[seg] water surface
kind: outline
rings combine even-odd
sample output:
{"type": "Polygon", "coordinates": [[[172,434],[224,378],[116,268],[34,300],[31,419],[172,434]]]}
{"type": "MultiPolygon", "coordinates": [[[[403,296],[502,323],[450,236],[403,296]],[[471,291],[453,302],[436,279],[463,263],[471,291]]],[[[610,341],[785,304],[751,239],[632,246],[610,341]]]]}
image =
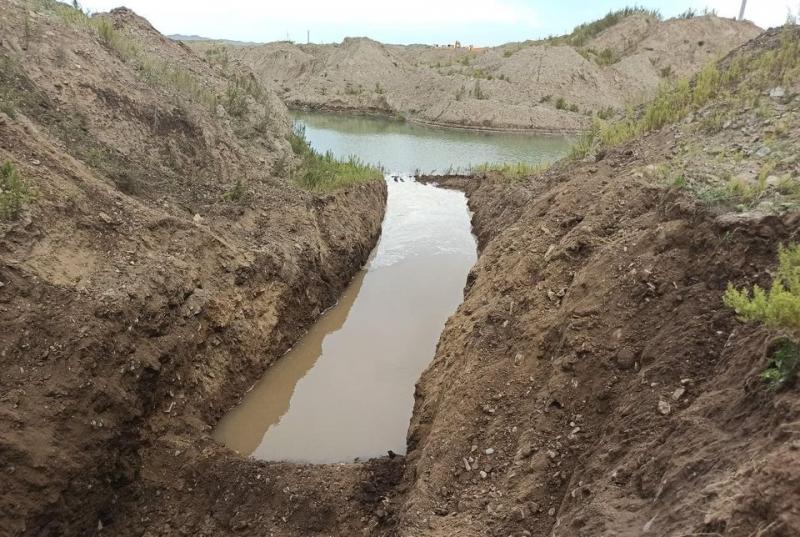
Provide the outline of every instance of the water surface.
{"type": "Polygon", "coordinates": [[[413,407],[414,384],[433,356],[444,323],[462,300],[465,279],[476,258],[476,244],[472,235],[466,199],[463,193],[414,182],[409,173],[417,168],[427,172],[466,167],[478,162],[539,162],[557,159],[569,149],[564,138],[448,131],[376,119],[304,114],[298,117],[305,125],[310,143],[320,151],[332,150],[337,156],[356,155],[373,164],[381,163],[387,168],[388,200],[381,238],[366,267],[354,279],[336,306],[327,311],[290,352],[271,367],[239,404],[222,419],[215,431],[215,437],[240,453],[261,459],[321,463],[348,461],[384,455],[390,450],[403,455],[406,449],[406,434],[413,407]]]}
{"type": "Polygon", "coordinates": [[[371,164],[382,165],[389,172],[412,174],[418,171],[425,173],[444,173],[448,171],[466,170],[472,165],[487,163],[510,163],[523,162],[533,164],[551,163],[566,154],[574,140],[568,137],[519,133],[504,133],[472,131],[442,128],[433,128],[412,123],[379,118],[346,116],[335,114],[309,113],[295,113],[294,119],[305,126],[307,136],[313,147],[332,151],[337,157],[346,157],[352,154],[371,164]]]}

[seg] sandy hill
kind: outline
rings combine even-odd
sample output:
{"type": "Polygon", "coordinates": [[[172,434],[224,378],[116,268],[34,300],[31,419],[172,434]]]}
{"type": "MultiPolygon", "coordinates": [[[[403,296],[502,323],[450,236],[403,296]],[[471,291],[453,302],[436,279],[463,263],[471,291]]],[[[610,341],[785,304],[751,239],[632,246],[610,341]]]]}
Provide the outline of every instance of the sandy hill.
{"type": "MultiPolygon", "coordinates": [[[[260,80],[273,88],[290,107],[343,111],[387,113],[434,124],[494,129],[530,129],[542,131],[575,131],[585,129],[593,115],[609,113],[609,107],[618,109],[651,96],[661,82],[694,73],[705,63],[718,58],[759,33],[759,29],[749,22],[738,22],[710,15],[662,21],[652,14],[636,11],[588,25],[591,30],[547,40],[503,45],[499,47],[471,50],[414,45],[410,46],[385,45],[365,38],[350,38],[337,45],[297,45],[286,42],[231,49],[231,55],[253,69],[260,80]]],[[[202,54],[218,45],[208,42],[192,42],[202,54]]]]}
{"type": "Polygon", "coordinates": [[[0,535],[91,535],[114,522],[127,486],[153,471],[143,448],[183,432],[204,430],[202,417],[227,407],[271,361],[282,354],[319,312],[330,306],[372,249],[381,224],[384,182],[323,194],[302,190],[285,176],[295,158],[289,145],[289,122],[284,104],[245,71],[211,66],[183,45],[161,36],[144,20],[125,8],[90,17],[56,1],[0,0],[0,327],[0,535]]]}

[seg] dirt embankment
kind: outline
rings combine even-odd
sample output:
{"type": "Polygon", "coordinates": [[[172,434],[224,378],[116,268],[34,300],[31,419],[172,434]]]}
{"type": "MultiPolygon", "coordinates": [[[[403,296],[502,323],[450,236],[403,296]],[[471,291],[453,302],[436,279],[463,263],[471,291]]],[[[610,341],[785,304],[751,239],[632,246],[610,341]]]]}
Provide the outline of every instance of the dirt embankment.
{"type": "MultiPolygon", "coordinates": [[[[125,506],[152,492],[153,501],[164,502],[160,482],[189,491],[194,486],[184,473],[199,472],[209,487],[219,486],[205,463],[217,452],[233,455],[210,441],[209,427],[272,362],[285,352],[324,309],[330,306],[366,260],[379,235],[386,194],[382,180],[323,194],[298,189],[285,175],[293,157],[287,140],[289,121],[283,104],[244,71],[214,69],[186,48],[159,35],[148,23],[125,9],[90,18],[58,2],[1,1],[0,163],[10,162],[30,193],[20,214],[0,221],[0,494],[0,536],[125,534],[125,506]]],[[[143,510],[128,513],[132,534],[160,531],[143,510]]],[[[231,480],[241,477],[233,461],[225,469],[231,480]]],[[[185,508],[200,514],[199,500],[185,508]]]]}
{"type": "Polygon", "coordinates": [[[238,61],[250,68],[291,107],[316,110],[390,115],[432,125],[491,130],[528,130],[557,133],[582,131],[591,125],[592,116],[609,114],[609,107],[620,110],[653,94],[660,83],[691,74],[759,33],[754,24],[708,16],[663,21],[637,12],[582,42],[573,36],[551,41],[533,41],[480,49],[386,45],[364,38],[349,38],[335,45],[300,45],[284,42],[255,46],[228,46],[215,42],[193,41],[188,44],[213,61],[238,61]]]}
{"type": "MultiPolygon", "coordinates": [[[[714,101],[678,125],[618,147],[594,161],[560,165],[539,176],[516,182],[491,174],[482,178],[427,178],[467,191],[481,254],[469,278],[464,301],[443,332],[435,358],[418,383],[406,462],[408,490],[397,502],[399,535],[491,535],[618,536],[663,535],[790,536],[800,534],[800,452],[798,383],[774,393],[761,378],[774,332],[737,321],[721,300],[727,284],[769,286],[778,245],[800,241],[797,188],[800,183],[800,161],[792,148],[800,137],[800,82],[795,75],[781,90],[759,92],[756,105],[714,101]],[[793,184],[794,199],[783,200],[781,190],[770,186],[747,208],[730,206],[702,195],[717,185],[728,159],[706,157],[735,151],[740,172],[767,168],[793,184]],[[776,124],[782,124],[780,136],[768,136],[776,124]],[[707,128],[721,112],[720,128],[707,128]]],[[[774,31],[744,51],[775,48],[781,37],[774,31]]],[[[784,39],[800,39],[796,30],[784,39]]]]}

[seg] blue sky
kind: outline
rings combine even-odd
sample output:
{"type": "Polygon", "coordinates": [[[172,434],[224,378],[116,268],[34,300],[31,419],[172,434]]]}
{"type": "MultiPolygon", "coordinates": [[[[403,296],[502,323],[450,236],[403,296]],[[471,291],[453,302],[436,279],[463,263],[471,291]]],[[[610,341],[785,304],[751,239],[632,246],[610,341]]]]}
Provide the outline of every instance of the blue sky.
{"type": "MultiPolygon", "coordinates": [[[[104,11],[123,4],[145,17],[164,34],[194,34],[210,37],[262,42],[286,39],[305,42],[307,29],[313,42],[338,42],[346,36],[366,36],[386,43],[447,43],[459,39],[463,44],[492,45],[565,33],[578,24],[601,17],[610,10],[634,3],[659,10],[667,17],[676,15],[690,7],[697,9],[713,8],[722,16],[732,17],[738,13],[741,0],[598,0],[594,1],[578,0],[402,0],[398,1],[358,0],[269,0],[260,2],[244,0],[84,0],[81,5],[93,11],[104,11]]],[[[780,25],[786,20],[787,11],[800,12],[800,0],[748,0],[746,17],[762,27],[780,25]]]]}

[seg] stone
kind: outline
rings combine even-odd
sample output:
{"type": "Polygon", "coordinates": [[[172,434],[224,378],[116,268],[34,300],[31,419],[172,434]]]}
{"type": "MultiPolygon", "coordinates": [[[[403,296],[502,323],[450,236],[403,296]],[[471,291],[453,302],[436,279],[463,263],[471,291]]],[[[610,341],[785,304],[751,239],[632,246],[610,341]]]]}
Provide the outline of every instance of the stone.
{"type": "Polygon", "coordinates": [[[527,516],[526,509],[523,507],[517,507],[512,510],[512,517],[516,522],[522,522],[527,516]]]}
{"type": "Polygon", "coordinates": [[[483,452],[487,455],[491,455],[494,454],[495,450],[492,448],[488,448],[483,452]]]}
{"type": "Polygon", "coordinates": [[[785,97],[786,92],[784,88],[780,86],[776,86],[770,90],[769,95],[772,98],[781,98],[785,97]]]}
{"type": "Polygon", "coordinates": [[[517,366],[521,365],[524,360],[524,355],[521,353],[517,353],[514,358],[514,362],[515,366],[517,366]]]}
{"type": "Polygon", "coordinates": [[[482,470],[479,472],[481,479],[486,479],[488,476],[488,474],[484,471],[482,470]]]}
{"type": "Polygon", "coordinates": [[[681,399],[686,392],[686,388],[682,387],[679,387],[674,391],[672,395],[672,399],[676,401],[680,399],[681,399]]]}
{"type": "Polygon", "coordinates": [[[201,215],[197,214],[196,213],[193,217],[193,223],[197,226],[201,225],[203,222],[203,218],[201,215]]]}
{"type": "Polygon", "coordinates": [[[99,212],[98,214],[98,218],[104,223],[109,225],[113,224],[113,220],[109,215],[104,212],[99,212]]]}
{"type": "Polygon", "coordinates": [[[555,516],[556,511],[555,508],[550,508],[548,511],[548,516],[552,517],[555,516]]]}
{"type": "Polygon", "coordinates": [[[658,405],[658,410],[660,414],[664,415],[668,415],[671,411],[671,407],[669,403],[667,401],[662,399],[663,400],[659,400],[658,405]]]}
{"type": "Polygon", "coordinates": [[[618,368],[622,370],[627,370],[632,368],[635,362],[635,353],[631,350],[627,348],[621,348],[617,353],[615,358],[615,362],[618,368]]]}
{"type": "Polygon", "coordinates": [[[760,158],[764,158],[770,155],[772,151],[768,146],[761,146],[755,153],[756,156],[760,158]]]}

